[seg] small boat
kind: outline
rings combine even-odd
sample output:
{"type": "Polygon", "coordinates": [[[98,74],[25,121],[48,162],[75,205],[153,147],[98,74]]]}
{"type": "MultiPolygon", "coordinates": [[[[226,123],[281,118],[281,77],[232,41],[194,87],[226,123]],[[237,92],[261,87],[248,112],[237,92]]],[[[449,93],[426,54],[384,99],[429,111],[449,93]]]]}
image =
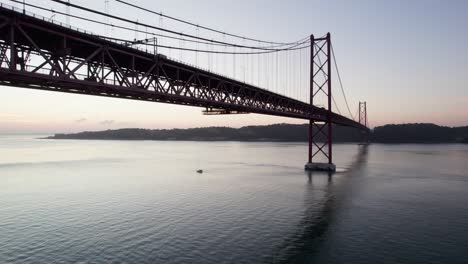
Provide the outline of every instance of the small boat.
{"type": "Polygon", "coordinates": [[[203,170],[201,169],[197,170],[196,172],[200,174],[203,173],[203,170]]]}

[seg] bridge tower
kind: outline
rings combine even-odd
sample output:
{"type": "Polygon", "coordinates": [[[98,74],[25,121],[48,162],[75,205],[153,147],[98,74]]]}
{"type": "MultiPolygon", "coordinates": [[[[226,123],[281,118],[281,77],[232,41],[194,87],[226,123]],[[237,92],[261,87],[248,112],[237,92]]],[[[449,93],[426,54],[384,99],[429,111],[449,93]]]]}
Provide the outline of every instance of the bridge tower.
{"type": "Polygon", "coordinates": [[[331,67],[332,63],[331,58],[331,42],[330,32],[324,37],[315,39],[313,34],[310,38],[311,45],[310,70],[310,106],[320,106],[322,111],[326,112],[327,120],[315,121],[313,112],[309,121],[308,141],[309,145],[308,154],[308,161],[305,166],[305,170],[320,171],[335,171],[336,167],[332,161],[332,98],[331,67]],[[315,158],[319,162],[314,162],[315,158]]]}
{"type": "MultiPolygon", "coordinates": [[[[367,106],[366,102],[359,102],[359,123],[365,126],[366,127],[368,126],[367,111],[367,106]]],[[[369,142],[369,130],[362,132],[364,133],[363,140],[364,144],[368,144],[369,142]]]]}
{"type": "Polygon", "coordinates": [[[367,127],[367,107],[366,102],[359,102],[359,123],[367,127]]]}

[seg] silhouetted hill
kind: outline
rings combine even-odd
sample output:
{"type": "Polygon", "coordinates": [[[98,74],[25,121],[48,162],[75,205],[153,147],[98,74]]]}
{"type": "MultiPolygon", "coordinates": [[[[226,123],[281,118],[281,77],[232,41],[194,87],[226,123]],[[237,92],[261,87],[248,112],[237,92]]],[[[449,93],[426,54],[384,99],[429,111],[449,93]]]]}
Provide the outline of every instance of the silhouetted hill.
{"type": "MultiPolygon", "coordinates": [[[[100,140],[181,140],[204,141],[275,141],[298,142],[307,141],[308,137],[308,124],[299,125],[293,124],[274,124],[276,125],[258,126],[248,126],[239,128],[217,127],[194,128],[188,129],[170,129],[154,130],[133,128],[90,132],[84,132],[72,134],[57,134],[47,138],[52,139],[77,139],[100,140]]],[[[468,143],[468,126],[452,128],[439,126],[432,124],[402,124],[398,125],[387,125],[375,128],[371,133],[370,137],[372,142],[381,143],[468,143]]],[[[334,142],[358,142],[364,140],[364,133],[352,128],[339,126],[334,126],[333,131],[334,142]]],[[[325,136],[319,133],[323,141],[325,136]]]]}
{"type": "Polygon", "coordinates": [[[468,143],[468,126],[451,128],[449,127],[439,126],[432,124],[401,124],[395,125],[386,125],[374,128],[370,141],[384,143],[468,143]]]}
{"type": "MultiPolygon", "coordinates": [[[[284,124],[276,124],[264,126],[248,126],[239,128],[217,127],[194,128],[186,129],[169,129],[155,130],[132,128],[91,132],[84,132],[72,134],[58,134],[47,138],[54,139],[83,139],[106,140],[183,140],[206,141],[298,141],[307,141],[308,137],[308,125],[284,124]]],[[[355,129],[347,127],[334,126],[334,139],[338,142],[348,142],[359,141],[361,133],[355,129]]]]}

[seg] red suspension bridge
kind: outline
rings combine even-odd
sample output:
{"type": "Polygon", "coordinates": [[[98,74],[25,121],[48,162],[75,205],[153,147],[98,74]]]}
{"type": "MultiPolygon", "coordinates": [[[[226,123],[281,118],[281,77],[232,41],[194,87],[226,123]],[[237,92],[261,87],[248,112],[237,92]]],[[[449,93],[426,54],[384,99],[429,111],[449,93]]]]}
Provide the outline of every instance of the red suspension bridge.
{"type": "Polygon", "coordinates": [[[265,41],[236,35],[201,26],[119,0],[120,4],[195,27],[196,34],[184,33],[153,25],[109,14],[107,9],[103,12],[63,1],[51,0],[67,7],[65,12],[59,11],[20,1],[12,1],[24,6],[20,9],[0,3],[0,85],[72,93],[193,106],[205,108],[204,114],[228,114],[251,113],[287,117],[309,120],[309,145],[307,169],[335,170],[332,159],[332,124],[354,127],[368,134],[366,104],[359,104],[359,120],[354,120],[341,85],[341,89],[350,117],[332,111],[332,103],[337,107],[332,91],[332,67],[336,66],[337,77],[341,81],[333,51],[330,34],[315,39],[313,35],[295,42],[286,43],[265,41]],[[93,34],[33,13],[26,12],[26,8],[66,17],[67,21],[73,19],[139,34],[145,34],[146,38],[137,39],[119,38],[115,32],[112,37],[108,34],[93,34]],[[207,55],[208,70],[164,55],[161,50],[178,51],[181,60],[184,54],[191,53],[187,58],[195,59],[195,63],[201,64],[201,54],[207,55]],[[234,65],[232,78],[217,73],[211,67],[224,68],[230,64],[234,65]],[[207,38],[199,35],[200,30],[221,35],[222,39],[207,38]],[[70,14],[70,8],[89,13],[89,16],[70,14]],[[320,155],[326,159],[326,163],[313,162],[320,155]],[[215,62],[217,56],[223,56],[223,63],[215,62]],[[263,66],[260,62],[260,56],[267,57],[263,66]],[[289,57],[281,54],[296,52],[289,57]],[[93,17],[102,16],[107,22],[93,17]],[[237,78],[242,72],[244,80],[237,78]],[[110,18],[117,22],[109,23],[110,18]],[[131,23],[135,28],[126,25],[131,23]],[[286,80],[279,81],[285,76],[286,80]]]}

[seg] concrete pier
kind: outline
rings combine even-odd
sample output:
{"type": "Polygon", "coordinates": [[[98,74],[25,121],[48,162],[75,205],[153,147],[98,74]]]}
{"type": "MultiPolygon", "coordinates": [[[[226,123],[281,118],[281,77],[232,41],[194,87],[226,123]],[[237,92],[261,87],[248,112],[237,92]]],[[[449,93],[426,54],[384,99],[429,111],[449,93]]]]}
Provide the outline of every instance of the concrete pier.
{"type": "Polygon", "coordinates": [[[335,164],[331,163],[319,163],[314,162],[310,163],[307,163],[305,166],[305,170],[310,171],[323,171],[334,172],[336,171],[336,167],[335,164]]]}

